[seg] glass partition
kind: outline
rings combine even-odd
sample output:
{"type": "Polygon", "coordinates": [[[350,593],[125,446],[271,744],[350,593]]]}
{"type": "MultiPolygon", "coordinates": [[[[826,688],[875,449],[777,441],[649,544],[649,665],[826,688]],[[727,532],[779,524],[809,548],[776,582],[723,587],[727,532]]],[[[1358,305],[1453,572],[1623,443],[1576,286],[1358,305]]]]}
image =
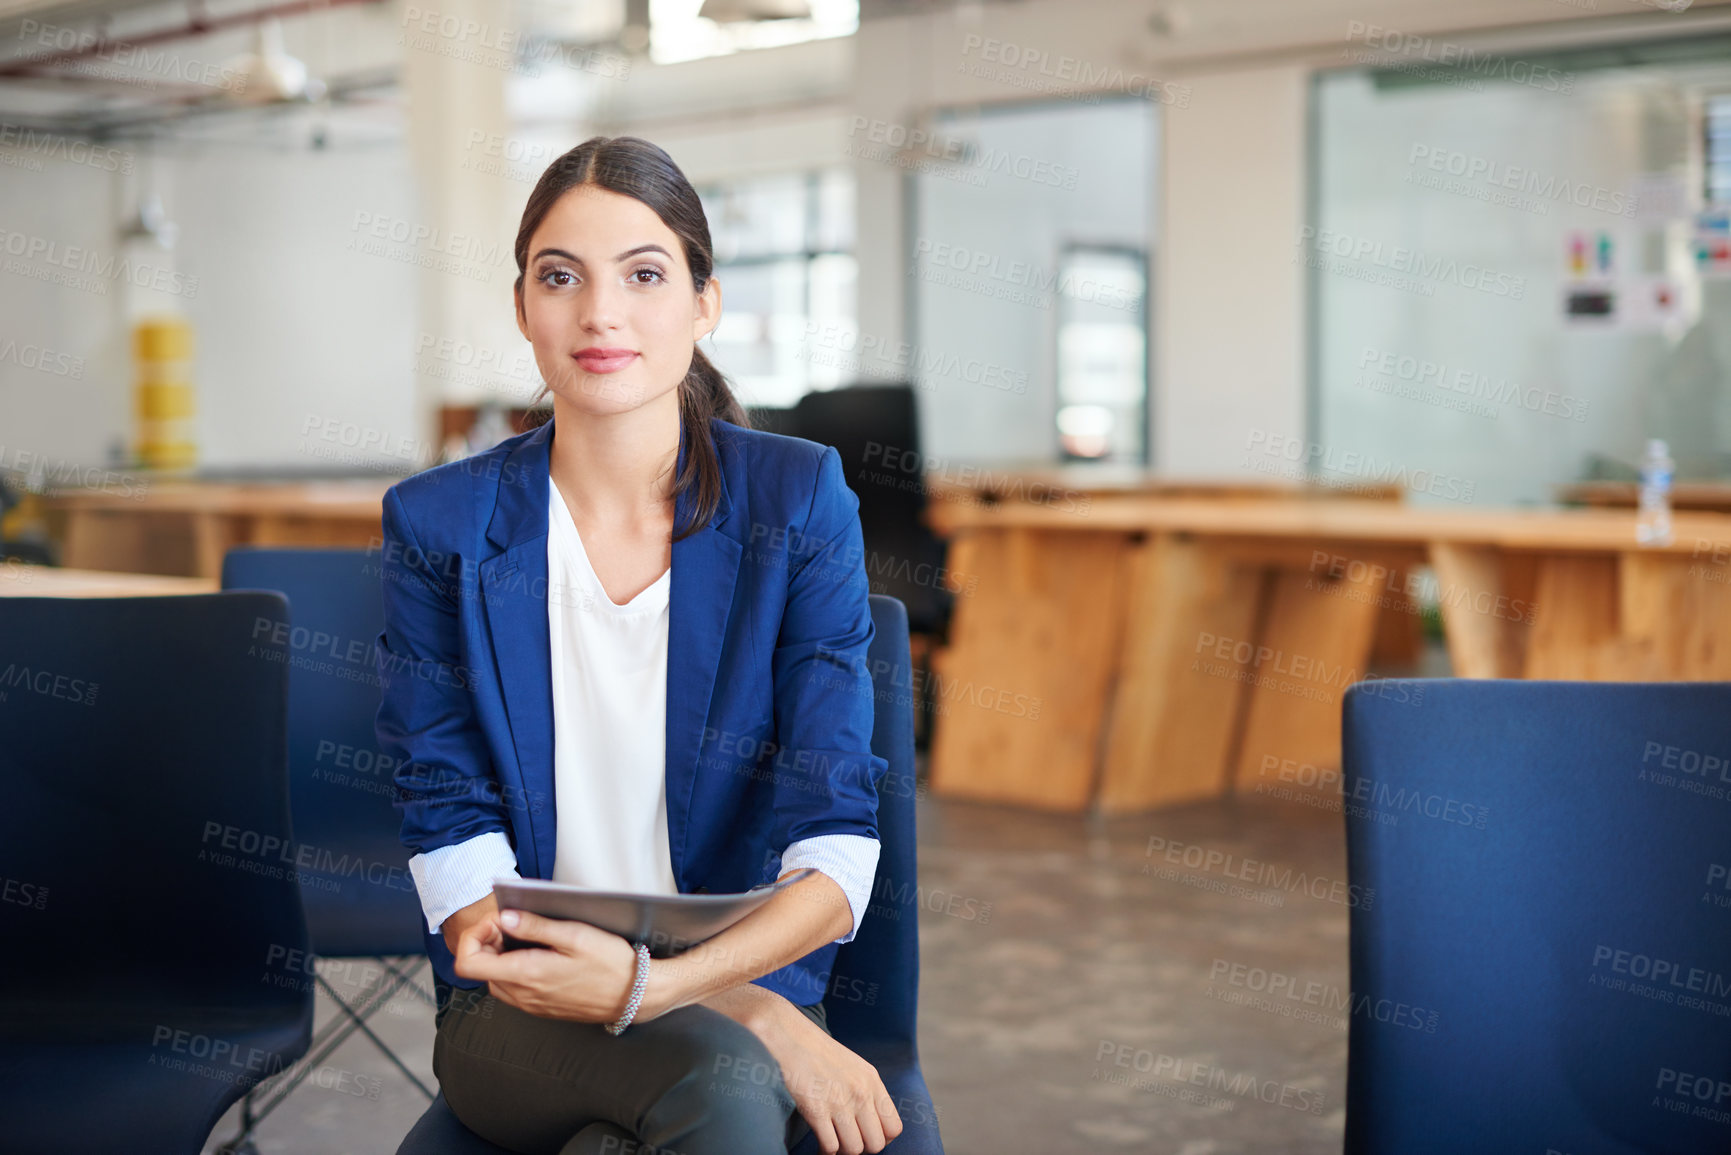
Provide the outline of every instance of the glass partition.
{"type": "Polygon", "coordinates": [[[1093,98],[1094,103],[1057,101],[946,111],[934,117],[931,143],[912,151],[913,207],[910,244],[911,331],[907,373],[915,382],[934,453],[967,460],[1014,462],[1090,460],[1146,464],[1148,440],[1148,328],[1157,110],[1150,100],[1093,98]]]}
{"type": "Polygon", "coordinates": [[[1328,72],[1316,80],[1312,215],[1296,247],[1311,285],[1313,437],[1300,453],[1324,480],[1395,480],[1415,503],[1524,504],[1550,501],[1562,483],[1633,476],[1649,436],[1668,440],[1680,479],[1723,477],[1731,461],[1731,260],[1715,259],[1713,195],[1728,187],[1711,144],[1725,133],[1718,102],[1731,88],[1731,39],[1527,58],[1492,77],[1435,68],[1328,72]]]}

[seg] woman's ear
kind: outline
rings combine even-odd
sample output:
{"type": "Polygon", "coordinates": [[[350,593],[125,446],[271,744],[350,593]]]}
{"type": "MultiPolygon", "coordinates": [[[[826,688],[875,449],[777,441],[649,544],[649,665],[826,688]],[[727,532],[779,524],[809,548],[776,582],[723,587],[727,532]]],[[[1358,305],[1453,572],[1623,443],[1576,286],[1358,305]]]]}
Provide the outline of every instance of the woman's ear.
{"type": "Polygon", "coordinates": [[[713,332],[719,322],[722,304],[722,297],[719,279],[712,275],[696,298],[696,310],[694,316],[693,341],[699,340],[713,332]]]}

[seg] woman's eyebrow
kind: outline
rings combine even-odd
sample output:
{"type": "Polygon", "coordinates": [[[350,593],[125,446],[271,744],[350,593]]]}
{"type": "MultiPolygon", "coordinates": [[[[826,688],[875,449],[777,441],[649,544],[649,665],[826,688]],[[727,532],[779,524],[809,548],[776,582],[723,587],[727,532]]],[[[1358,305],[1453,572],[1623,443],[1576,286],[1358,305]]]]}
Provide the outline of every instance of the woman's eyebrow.
{"type": "MultiPolygon", "coordinates": [[[[664,248],[656,243],[643,244],[619,254],[614,259],[615,263],[624,261],[636,255],[647,252],[656,252],[671,258],[671,254],[664,248]]],[[[581,258],[565,250],[553,248],[544,248],[535,255],[534,260],[539,260],[547,256],[561,257],[581,266],[584,262],[581,258]]]]}

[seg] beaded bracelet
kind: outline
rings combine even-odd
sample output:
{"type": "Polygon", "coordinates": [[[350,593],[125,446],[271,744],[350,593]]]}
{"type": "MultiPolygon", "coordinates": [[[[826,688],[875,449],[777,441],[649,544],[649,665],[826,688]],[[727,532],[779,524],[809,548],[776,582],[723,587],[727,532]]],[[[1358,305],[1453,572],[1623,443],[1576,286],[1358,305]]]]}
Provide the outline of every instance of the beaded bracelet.
{"type": "Polygon", "coordinates": [[[616,1036],[622,1033],[631,1023],[640,1006],[647,983],[650,958],[648,947],[639,943],[636,947],[636,967],[633,985],[627,1005],[621,1017],[615,1022],[606,1024],[606,1031],[616,1036]]]}

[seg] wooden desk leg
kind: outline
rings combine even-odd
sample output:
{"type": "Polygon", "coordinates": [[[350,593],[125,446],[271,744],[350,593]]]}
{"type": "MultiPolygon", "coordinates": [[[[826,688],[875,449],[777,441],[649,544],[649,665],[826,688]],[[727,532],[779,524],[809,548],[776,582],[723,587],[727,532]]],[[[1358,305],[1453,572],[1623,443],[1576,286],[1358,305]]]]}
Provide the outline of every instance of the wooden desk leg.
{"type": "Polygon", "coordinates": [[[1453,675],[1466,678],[1520,678],[1527,644],[1526,629],[1536,616],[1531,563],[1509,558],[1496,548],[1433,541],[1429,551],[1453,675]]]}
{"type": "Polygon", "coordinates": [[[1530,679],[1601,680],[1618,677],[1625,663],[1619,652],[1618,559],[1614,556],[1557,555],[1540,558],[1533,596],[1534,623],[1529,638],[1523,676],[1530,679]]]}
{"type": "Polygon", "coordinates": [[[229,549],[241,543],[242,537],[234,518],[220,514],[204,512],[193,515],[193,528],[196,575],[215,581],[220,581],[224,556],[229,549]]]}
{"type": "Polygon", "coordinates": [[[72,508],[65,513],[65,537],[61,552],[61,564],[68,568],[103,570],[118,568],[106,564],[105,537],[102,531],[103,515],[99,512],[72,508]]]}
{"type": "Polygon", "coordinates": [[[1346,688],[1366,675],[1383,601],[1393,596],[1380,580],[1386,568],[1356,567],[1358,579],[1345,575],[1333,580],[1313,572],[1291,569],[1276,570],[1268,612],[1249,667],[1242,737],[1237,749],[1234,785],[1242,793],[1279,778],[1282,765],[1338,768],[1341,755],[1341,700],[1346,688]]]}
{"type": "Polygon", "coordinates": [[[381,522],[348,518],[334,518],[300,514],[291,515],[265,514],[252,518],[248,544],[257,546],[335,548],[379,548],[382,542],[381,522]]]}
{"type": "Polygon", "coordinates": [[[67,512],[60,561],[64,567],[104,571],[173,574],[188,574],[183,521],[181,514],[103,510],[74,509],[67,512]]]}
{"type": "Polygon", "coordinates": [[[259,546],[285,546],[301,544],[301,538],[297,536],[289,523],[282,517],[270,513],[253,516],[249,544],[259,546]]]}
{"type": "Polygon", "coordinates": [[[1228,760],[1239,721],[1245,686],[1240,679],[1250,654],[1240,645],[1253,637],[1263,577],[1261,567],[1235,562],[1204,544],[1161,534],[1133,548],[1130,558],[1128,603],[1123,627],[1124,641],[1102,769],[1098,808],[1106,814],[1133,812],[1220,795],[1228,786],[1228,760]]]}
{"type": "Polygon", "coordinates": [[[1623,667],[1615,676],[1626,680],[1731,680],[1731,570],[1682,555],[1631,550],[1620,555],[1618,565],[1618,587],[1623,667]]]}
{"type": "Polygon", "coordinates": [[[953,541],[949,567],[959,578],[978,578],[972,592],[957,597],[947,647],[936,659],[934,731],[930,757],[930,785],[934,794],[1070,812],[1083,810],[1090,799],[1109,683],[1117,658],[1128,546],[1124,534],[995,529],[969,531],[953,541]]]}

